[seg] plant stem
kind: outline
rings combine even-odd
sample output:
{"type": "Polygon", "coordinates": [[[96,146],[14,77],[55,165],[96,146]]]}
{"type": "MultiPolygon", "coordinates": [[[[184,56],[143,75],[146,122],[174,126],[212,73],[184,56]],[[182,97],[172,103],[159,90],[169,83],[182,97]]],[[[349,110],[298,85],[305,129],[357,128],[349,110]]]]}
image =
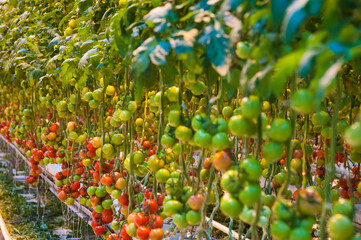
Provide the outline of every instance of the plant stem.
{"type": "Polygon", "coordinates": [[[331,207],[331,182],[333,181],[335,173],[335,165],[334,167],[335,162],[337,138],[337,129],[338,113],[340,105],[340,100],[341,94],[340,87],[340,83],[341,82],[337,81],[337,90],[336,88],[337,93],[335,106],[333,110],[332,123],[332,132],[330,156],[326,153],[326,157],[325,180],[325,201],[322,207],[322,213],[320,223],[320,239],[325,240],[326,238],[326,221],[327,213],[331,207]]]}

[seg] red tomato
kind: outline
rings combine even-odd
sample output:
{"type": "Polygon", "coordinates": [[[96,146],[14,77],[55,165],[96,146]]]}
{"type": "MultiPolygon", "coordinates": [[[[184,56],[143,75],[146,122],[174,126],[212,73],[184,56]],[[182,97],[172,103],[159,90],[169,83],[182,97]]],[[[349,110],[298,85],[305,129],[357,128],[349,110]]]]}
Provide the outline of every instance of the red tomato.
{"type": "Polygon", "coordinates": [[[96,235],[100,236],[98,235],[104,235],[106,230],[105,231],[105,227],[103,226],[96,226],[94,229],[95,236],[96,235]]]}
{"type": "Polygon", "coordinates": [[[98,213],[95,211],[92,212],[92,217],[95,219],[99,219],[103,216],[102,215],[101,213],[98,213]]]}
{"type": "Polygon", "coordinates": [[[143,226],[146,225],[149,220],[149,216],[145,216],[144,213],[140,212],[141,213],[136,213],[135,215],[134,222],[135,220],[135,225],[139,227],[139,226],[143,226]]]}
{"type": "Polygon", "coordinates": [[[152,199],[150,200],[145,200],[143,204],[143,209],[146,214],[154,214],[158,209],[158,205],[156,200],[152,199]]]}
{"type": "Polygon", "coordinates": [[[118,199],[118,202],[123,205],[128,205],[129,203],[128,195],[127,195],[124,191],[118,199]]]}
{"type": "Polygon", "coordinates": [[[138,226],[137,233],[137,237],[141,240],[147,240],[149,238],[150,232],[150,228],[144,226],[140,226],[139,228],[138,226]]]}
{"type": "Polygon", "coordinates": [[[163,206],[163,202],[165,198],[165,195],[161,194],[160,193],[157,197],[157,202],[159,206],[163,206]]]}
{"type": "Polygon", "coordinates": [[[110,186],[113,182],[113,177],[109,174],[105,174],[102,176],[101,183],[106,186],[110,186]]]}
{"type": "Polygon", "coordinates": [[[110,224],[113,220],[113,216],[111,215],[106,215],[108,216],[104,215],[102,217],[102,222],[105,224],[110,224]]]}
{"type": "Polygon", "coordinates": [[[152,215],[150,219],[150,224],[151,228],[162,228],[163,226],[163,218],[161,216],[157,215],[152,215]]]}

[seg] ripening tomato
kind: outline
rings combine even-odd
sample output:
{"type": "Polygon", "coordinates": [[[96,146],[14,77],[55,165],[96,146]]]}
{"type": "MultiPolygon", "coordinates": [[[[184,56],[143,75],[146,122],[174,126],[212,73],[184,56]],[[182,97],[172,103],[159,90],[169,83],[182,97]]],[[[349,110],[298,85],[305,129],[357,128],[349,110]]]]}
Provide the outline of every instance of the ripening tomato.
{"type": "Polygon", "coordinates": [[[201,210],[201,209],[203,205],[204,200],[204,196],[200,194],[196,194],[198,195],[193,195],[190,197],[189,197],[187,202],[189,206],[192,210],[201,210]]]}
{"type": "Polygon", "coordinates": [[[162,229],[163,228],[154,228],[156,229],[152,229],[150,232],[149,237],[150,240],[159,240],[163,239],[164,235],[164,233],[162,229]]]}
{"type": "Polygon", "coordinates": [[[105,174],[102,176],[101,183],[106,186],[110,186],[113,182],[113,177],[108,173],[106,174],[105,174]]]}
{"type": "Polygon", "coordinates": [[[64,201],[67,199],[67,196],[65,192],[63,191],[61,191],[58,195],[59,200],[64,201]]]}
{"type": "Polygon", "coordinates": [[[229,153],[228,152],[223,150],[216,153],[213,158],[213,163],[216,170],[221,171],[227,170],[231,165],[232,164],[232,160],[229,153]]]}

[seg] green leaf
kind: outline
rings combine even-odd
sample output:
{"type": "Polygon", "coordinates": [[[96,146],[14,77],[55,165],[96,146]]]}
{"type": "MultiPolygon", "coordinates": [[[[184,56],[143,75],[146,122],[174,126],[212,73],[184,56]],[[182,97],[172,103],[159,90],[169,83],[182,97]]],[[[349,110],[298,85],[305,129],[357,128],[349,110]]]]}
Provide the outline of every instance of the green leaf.
{"type": "Polygon", "coordinates": [[[253,75],[253,77],[249,80],[248,85],[248,89],[247,89],[251,94],[254,93],[258,93],[261,99],[265,100],[270,96],[271,92],[270,84],[271,86],[270,78],[270,74],[272,71],[273,67],[270,65],[253,75]]]}
{"type": "Polygon", "coordinates": [[[126,13],[126,10],[124,9],[120,9],[113,17],[111,21],[111,24],[112,32],[114,36],[114,41],[119,51],[122,58],[123,58],[126,56],[128,47],[129,45],[127,36],[123,36],[121,28],[121,21],[123,17],[126,13]]]}
{"type": "Polygon", "coordinates": [[[223,33],[219,26],[216,29],[214,25],[210,25],[205,28],[203,35],[199,38],[199,43],[204,45],[205,50],[209,61],[212,65],[215,70],[222,76],[224,76],[228,73],[231,62],[231,55],[229,47],[229,41],[228,36],[223,33]]]}
{"type": "Polygon", "coordinates": [[[170,51],[171,46],[169,42],[161,41],[162,42],[158,42],[158,43],[152,51],[150,52],[149,57],[152,63],[156,65],[164,65],[167,63],[166,58],[170,51]]]}
{"type": "Polygon", "coordinates": [[[139,77],[140,74],[148,68],[150,62],[149,58],[149,54],[153,51],[157,44],[155,37],[150,37],[139,46],[133,53],[134,56],[131,69],[132,73],[135,77],[135,78],[139,77]]]}
{"type": "Polygon", "coordinates": [[[196,28],[193,28],[188,31],[181,30],[177,32],[170,38],[169,37],[169,42],[171,45],[174,51],[179,55],[181,55],[190,51],[192,51],[195,42],[199,32],[196,28]]]}
{"type": "Polygon", "coordinates": [[[277,29],[281,24],[287,8],[288,6],[288,0],[271,0],[271,13],[274,25],[277,29]]]}
{"type": "Polygon", "coordinates": [[[149,26],[154,26],[154,32],[158,33],[162,33],[166,31],[165,30],[171,26],[171,22],[173,22],[177,20],[177,15],[173,12],[173,8],[171,3],[167,3],[163,6],[162,6],[152,9],[148,14],[144,16],[144,18],[149,26]]]}
{"type": "Polygon", "coordinates": [[[84,54],[80,60],[78,64],[78,68],[80,69],[84,69],[88,64],[88,60],[89,60],[91,56],[98,52],[97,48],[92,48],[94,49],[91,49],[84,54]]]}
{"type": "Polygon", "coordinates": [[[245,1],[241,0],[225,0],[222,5],[221,7],[221,11],[224,12],[231,10],[235,10],[245,1]]]}
{"type": "Polygon", "coordinates": [[[307,15],[307,14],[304,8],[308,1],[309,0],[297,0],[299,1],[295,1],[287,8],[287,12],[283,22],[284,38],[285,42],[290,42],[299,29],[299,28],[304,20],[306,19],[307,15]]]}
{"type": "Polygon", "coordinates": [[[221,79],[224,93],[225,93],[228,98],[229,99],[233,97],[233,96],[236,92],[240,84],[241,70],[236,68],[231,68],[229,72],[226,77],[224,77],[221,79]]]}
{"type": "Polygon", "coordinates": [[[272,90],[275,96],[279,96],[284,88],[287,81],[287,78],[294,74],[296,69],[303,54],[305,50],[302,49],[295,52],[289,54],[278,60],[275,65],[275,72],[272,79],[272,90]]]}
{"type": "Polygon", "coordinates": [[[318,82],[317,87],[315,102],[315,106],[319,109],[320,109],[320,104],[322,100],[328,93],[334,89],[334,86],[337,80],[336,77],[342,66],[344,62],[344,58],[343,57],[339,59],[335,62],[335,63],[331,65],[320,79],[315,79],[312,81],[318,82]]]}

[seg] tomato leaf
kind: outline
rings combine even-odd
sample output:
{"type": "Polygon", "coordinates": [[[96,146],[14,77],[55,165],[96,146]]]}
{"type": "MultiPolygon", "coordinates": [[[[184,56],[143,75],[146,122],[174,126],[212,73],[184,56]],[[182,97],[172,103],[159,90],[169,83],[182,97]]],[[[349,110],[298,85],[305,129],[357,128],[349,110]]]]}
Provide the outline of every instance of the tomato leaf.
{"type": "Polygon", "coordinates": [[[287,8],[287,12],[285,17],[283,23],[284,38],[285,42],[290,42],[293,38],[294,36],[297,32],[300,26],[307,16],[307,14],[304,8],[308,1],[309,0],[298,0],[300,1],[295,1],[287,8]]]}
{"type": "Polygon", "coordinates": [[[290,1],[286,0],[271,0],[271,13],[273,21],[274,26],[277,28],[281,25],[282,21],[289,3],[288,2],[290,1]]]}
{"type": "Polygon", "coordinates": [[[158,43],[152,51],[150,52],[149,57],[152,63],[156,65],[165,65],[166,63],[166,56],[169,54],[171,46],[169,42],[161,41],[162,42],[158,42],[158,43]]]}
{"type": "Polygon", "coordinates": [[[330,66],[320,79],[314,79],[314,81],[318,82],[317,87],[315,102],[315,106],[319,109],[320,108],[320,104],[324,96],[328,94],[333,88],[334,90],[334,85],[337,81],[336,77],[344,62],[344,58],[342,57],[342,58],[338,59],[335,63],[330,66]]]}
{"type": "Polygon", "coordinates": [[[227,76],[222,78],[223,91],[225,92],[226,96],[230,99],[236,92],[240,84],[240,79],[241,73],[240,69],[235,68],[231,68],[228,75],[227,76]]]}
{"type": "Polygon", "coordinates": [[[217,23],[218,26],[212,25],[206,27],[203,34],[199,39],[199,43],[204,45],[204,46],[208,59],[211,63],[213,67],[221,76],[225,76],[228,72],[231,62],[231,54],[229,48],[229,41],[228,36],[224,34],[217,23]]]}
{"type": "Polygon", "coordinates": [[[149,26],[154,26],[154,32],[158,33],[162,33],[166,31],[165,30],[171,26],[171,22],[177,21],[177,17],[173,11],[172,12],[173,8],[171,3],[168,3],[163,6],[152,9],[148,14],[144,16],[144,18],[149,26]]]}
{"type": "Polygon", "coordinates": [[[297,67],[302,56],[303,56],[304,50],[302,49],[295,52],[289,54],[278,60],[275,65],[275,72],[272,79],[272,90],[275,96],[279,96],[285,85],[287,81],[287,78],[294,74],[295,70],[297,67]]]}
{"type": "Polygon", "coordinates": [[[306,78],[307,75],[312,67],[314,63],[315,58],[319,51],[313,50],[311,50],[304,53],[301,59],[298,67],[298,71],[301,77],[306,78]]]}

